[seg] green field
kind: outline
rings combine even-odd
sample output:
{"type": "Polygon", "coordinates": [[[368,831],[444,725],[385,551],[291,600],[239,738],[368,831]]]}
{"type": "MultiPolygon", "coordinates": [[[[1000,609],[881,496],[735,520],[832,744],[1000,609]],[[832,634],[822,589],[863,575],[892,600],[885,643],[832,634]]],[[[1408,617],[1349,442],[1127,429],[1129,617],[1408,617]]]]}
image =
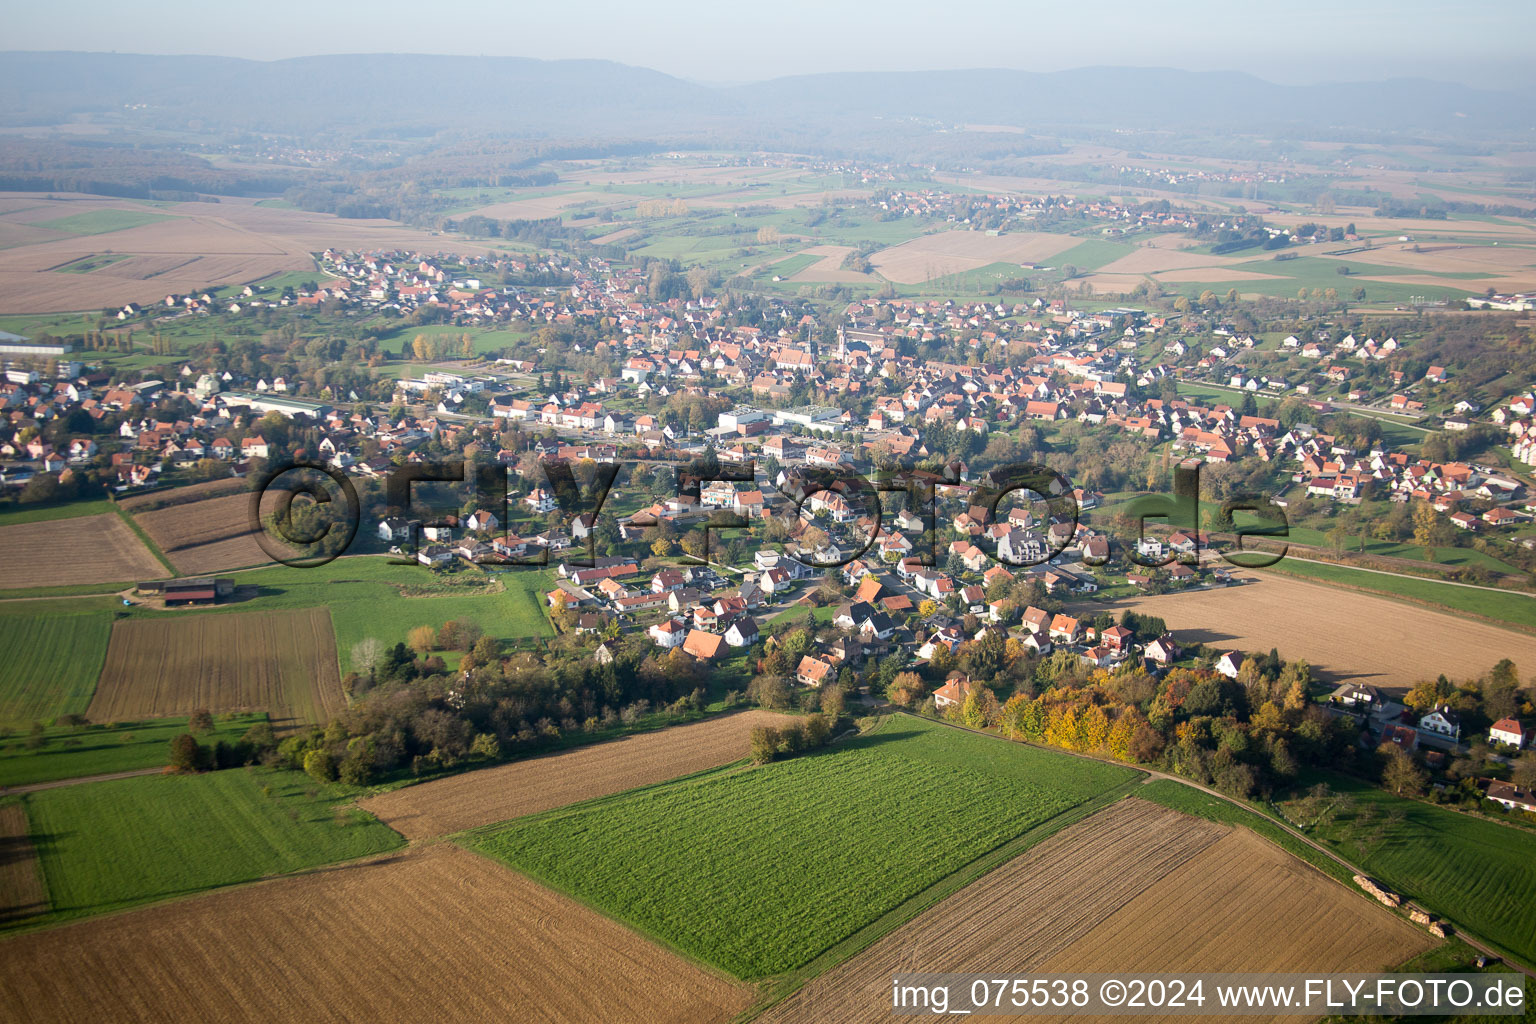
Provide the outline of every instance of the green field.
{"type": "MultiPolygon", "coordinates": [[[[423,625],[438,627],[453,618],[477,622],[486,634],[502,640],[554,635],[543,605],[543,593],[554,587],[552,569],[513,569],[494,576],[505,589],[498,593],[479,589],[455,591],[421,566],[391,564],[385,557],[348,556],[321,567],[308,569],[277,566],[231,575],[236,584],[259,586],[261,595],[254,601],[230,607],[241,610],[326,606],[330,611],[343,675],[349,670],[351,646],[370,636],[388,645],[403,641],[411,628],[423,625]],[[426,596],[402,596],[402,586],[429,592],[426,596]]],[[[479,578],[479,574],[459,573],[460,577],[479,578]]]]}
{"type": "MultiPolygon", "coordinates": [[[[14,786],[164,766],[168,763],[170,739],[187,730],[187,719],[177,718],[121,723],[95,723],[80,729],[58,726],[45,728],[42,747],[31,748],[29,733],[19,732],[0,740],[0,786],[14,786]]],[[[220,741],[233,744],[253,725],[267,719],[266,713],[216,716],[214,732],[198,736],[205,746],[220,741]]]]}
{"type": "Polygon", "coordinates": [[[1340,813],[1314,830],[1311,837],[1334,849],[1373,876],[1436,913],[1530,962],[1536,962],[1536,917],[1528,911],[1536,897],[1536,832],[1478,818],[1422,802],[1402,799],[1345,775],[1319,775],[1306,782],[1326,781],[1335,792],[1348,795],[1356,805],[1355,813],[1340,813]],[[1374,821],[1363,824],[1357,820],[1358,809],[1367,806],[1374,809],[1374,821]]]}
{"type": "Polygon", "coordinates": [[[339,786],[321,787],[299,773],[260,769],[236,769],[191,776],[156,775],[57,788],[26,795],[25,803],[53,909],[44,921],[83,916],[390,850],[403,845],[399,835],[361,810],[340,808],[356,794],[339,786]]]}
{"type": "Polygon", "coordinates": [[[867,734],[823,751],[764,766],[718,772],[485,829],[468,836],[470,845],[616,916],[688,953],[746,979],[792,970],[978,857],[1064,811],[1137,776],[1132,769],[1052,753],[900,715],[867,734]]]}
{"type": "Polygon", "coordinates": [[[6,609],[7,613],[21,610],[22,614],[0,614],[0,645],[8,654],[0,663],[0,722],[25,723],[49,720],[62,713],[83,712],[91,699],[105,657],[111,622],[110,615],[99,611],[83,611],[72,607],[75,602],[57,601],[44,605],[31,603],[6,609]]]}
{"type": "Polygon", "coordinates": [[[97,235],[123,230],[173,218],[166,215],[140,210],[101,209],[36,223],[36,226],[81,235],[97,235]]]}
{"type": "Polygon", "coordinates": [[[71,518],[113,512],[117,506],[110,500],[104,498],[55,504],[20,505],[12,503],[0,506],[0,527],[11,525],[71,518]]]}

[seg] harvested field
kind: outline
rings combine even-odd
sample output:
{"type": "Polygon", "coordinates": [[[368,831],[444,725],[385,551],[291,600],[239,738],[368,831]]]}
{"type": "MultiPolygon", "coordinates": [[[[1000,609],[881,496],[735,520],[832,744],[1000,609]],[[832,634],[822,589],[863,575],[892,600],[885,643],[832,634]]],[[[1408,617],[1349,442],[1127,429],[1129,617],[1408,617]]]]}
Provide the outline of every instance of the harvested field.
{"type": "Polygon", "coordinates": [[[847,255],[855,251],[853,247],[830,245],[818,245],[800,250],[800,255],[812,255],[820,257],[816,262],[790,277],[790,280],[798,282],[837,282],[866,281],[870,280],[869,276],[861,273],[843,268],[842,264],[847,255]]]}
{"type": "Polygon", "coordinates": [[[523,219],[536,220],[559,216],[569,209],[593,209],[616,208],[633,205],[645,198],[622,193],[604,193],[585,191],[575,191],[551,195],[513,200],[478,208],[471,213],[497,219],[523,219]]]}
{"type": "MultiPolygon", "coordinates": [[[[202,500],[181,502],[136,515],[136,519],[181,574],[196,575],[274,563],[272,559],[256,540],[250,521],[250,493],[245,490],[242,481],[234,481],[240,485],[236,492],[202,500]]],[[[275,504],[279,492],[273,490],[264,495],[264,510],[275,504]]],[[[221,488],[227,490],[226,481],[216,481],[221,488]]]]}
{"type": "Polygon", "coordinates": [[[1142,247],[1098,269],[1105,274],[1144,274],[1191,269],[1202,269],[1223,267],[1242,262],[1242,257],[1236,258],[1189,252],[1177,249],[1153,247],[1142,247]]]}
{"type": "Polygon", "coordinates": [[[0,312],[46,312],[99,309],[134,301],[146,304],[159,301],[165,294],[253,282],[280,272],[315,270],[312,254],[331,246],[344,249],[402,249],[433,253],[450,246],[458,252],[487,253],[483,244],[441,238],[385,220],[343,220],[330,215],[256,206],[253,201],[224,196],[219,203],[182,203],[159,210],[165,219],[95,235],[78,235],[46,228],[39,224],[77,217],[143,215],[144,206],[125,200],[75,194],[25,194],[28,205],[0,215],[0,312]],[[43,269],[106,250],[130,257],[85,275],[43,269]]]}
{"type": "Polygon", "coordinates": [[[249,486],[244,479],[231,478],[173,488],[150,491],[118,499],[117,504],[126,511],[135,513],[246,491],[249,486]]]}
{"type": "Polygon", "coordinates": [[[1040,966],[1041,973],[1081,973],[1120,971],[1154,974],[1181,971],[1212,972],[1372,972],[1398,964],[1433,946],[1436,939],[1248,831],[1239,828],[1162,877],[1092,931],[1040,966]]]}
{"type": "Polygon", "coordinates": [[[103,671],[86,715],[94,721],[109,722],[190,714],[193,709],[206,708],[215,713],[266,710],[278,726],[325,722],[346,706],[339,679],[334,637],[328,612],[324,607],[283,611],[171,615],[155,618],[122,620],[114,624],[103,671]]]}
{"type": "Polygon", "coordinates": [[[26,523],[0,527],[0,551],[4,551],[8,571],[0,581],[0,589],[124,582],[163,577],[166,570],[117,513],[26,523]]]}
{"type": "Polygon", "coordinates": [[[969,973],[1007,972],[1009,976],[1033,969],[1090,932],[1165,875],[1220,840],[1227,828],[1140,801],[1121,801],[1050,838],[950,896],[847,961],[814,980],[758,1019],[759,1024],[836,1024],[887,1020],[891,973],[918,972],[964,970],[969,973]]]}
{"type": "Polygon", "coordinates": [[[47,909],[48,897],[35,852],[29,836],[27,818],[23,805],[14,803],[0,807],[0,923],[41,912],[47,909]]]}
{"type": "Polygon", "coordinates": [[[1159,280],[1171,282],[1215,282],[1269,280],[1277,280],[1282,279],[1279,275],[1275,275],[1220,266],[1207,268],[1190,268],[1163,272],[1155,275],[1159,280]]]}
{"type": "Polygon", "coordinates": [[[749,711],[476,771],[399,789],[361,801],[360,805],[409,839],[438,836],[543,811],[728,764],[748,755],[750,729],[759,724],[776,724],[784,717],[761,711],[749,711]]]}
{"type": "MultiPolygon", "coordinates": [[[[1305,658],[1319,677],[1332,681],[1359,679],[1401,694],[1417,681],[1443,673],[1454,680],[1480,676],[1503,656],[1522,664],[1536,664],[1536,637],[1383,597],[1316,584],[1269,572],[1242,586],[1169,595],[1131,598],[1091,606],[1095,612],[1110,610],[1118,617],[1123,608],[1162,618],[1183,642],[1254,652],[1278,648],[1286,658],[1305,658]]],[[[1508,600],[1525,601],[1530,598],[1511,596],[1508,600]]]]}
{"type": "Polygon", "coordinates": [[[709,974],[593,912],[467,851],[443,844],[428,850],[314,872],[24,936],[0,945],[0,989],[8,993],[0,1008],[2,1020],[127,1021],[199,1020],[285,1022],[384,1020],[436,1024],[444,1019],[570,1022],[654,1021],[658,1024],[711,1024],[734,1017],[747,1003],[746,989],[709,974]]]}
{"type": "MultiPolygon", "coordinates": [[[[1100,812],[965,888],[806,987],[757,1020],[766,1024],[847,1024],[888,1019],[890,975],[895,971],[938,972],[958,970],[1014,976],[1024,973],[1223,971],[1372,971],[1398,963],[1433,945],[1431,937],[1245,830],[1231,830],[1131,799],[1100,812]]],[[[1045,1019],[1041,1014],[995,1018],[1023,1022],[1045,1019]]]]}
{"type": "Polygon", "coordinates": [[[979,231],[945,231],[923,236],[873,254],[869,260],[880,274],[893,282],[913,284],[982,267],[996,262],[1033,263],[1045,260],[1078,244],[1080,239],[1056,234],[1021,232],[991,236],[979,231]]]}

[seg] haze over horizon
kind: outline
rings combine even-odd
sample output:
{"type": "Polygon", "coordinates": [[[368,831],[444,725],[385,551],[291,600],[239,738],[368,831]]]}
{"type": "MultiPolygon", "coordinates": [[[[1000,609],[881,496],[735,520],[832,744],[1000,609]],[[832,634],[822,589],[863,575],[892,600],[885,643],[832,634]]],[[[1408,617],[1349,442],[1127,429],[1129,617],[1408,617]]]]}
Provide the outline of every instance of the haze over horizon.
{"type": "Polygon", "coordinates": [[[13,9],[7,49],[36,51],[75,50],[154,54],[203,54],[262,60],[349,53],[394,53],[610,60],[708,84],[733,84],[832,71],[899,71],[982,68],[1054,71],[1091,66],[1168,67],[1194,71],[1242,71],[1282,85],[1406,78],[1446,79],[1484,88],[1530,88],[1536,81],[1524,42],[1536,20],[1521,0],[1494,0],[1447,15],[1434,0],[1366,0],[1343,8],[1326,0],[1299,0],[1283,12],[1254,10],[1213,0],[1183,0],[1154,9],[1126,0],[1107,0],[1086,20],[1080,11],[1053,5],[987,0],[945,5],[893,0],[874,11],[861,7],[826,9],[807,0],[723,12],[702,0],[677,0],[647,7],[595,0],[574,19],[568,9],[470,0],[445,17],[423,18],[420,7],[398,0],[378,0],[362,12],[348,4],[319,7],[293,0],[212,8],[186,0],[161,0],[153,14],[100,0],[83,0],[76,17],[63,22],[45,8],[13,9]]]}

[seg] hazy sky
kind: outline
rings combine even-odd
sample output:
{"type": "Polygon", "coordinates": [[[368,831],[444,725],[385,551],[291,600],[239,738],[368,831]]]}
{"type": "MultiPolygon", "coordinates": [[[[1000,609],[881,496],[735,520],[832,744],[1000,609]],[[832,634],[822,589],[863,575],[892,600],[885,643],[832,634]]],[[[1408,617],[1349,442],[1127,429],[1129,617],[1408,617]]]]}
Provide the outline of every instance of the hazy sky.
{"type": "Polygon", "coordinates": [[[1499,85],[1531,80],[1529,49],[1536,13],[1532,0],[1482,0],[1460,5],[1443,0],[1293,0],[1284,4],[1248,0],[1098,0],[1089,4],[1023,0],[885,0],[852,4],[835,0],[671,0],[659,3],[607,0],[521,2],[389,0],[347,3],[334,0],[266,0],[259,4],[164,0],[135,5],[117,0],[75,0],[65,16],[48,4],[11,4],[2,49],[214,54],[265,59],[343,52],[402,52],[611,59],[706,82],[739,82],[816,71],[1000,67],[1047,70],[1102,64],[1245,70],[1274,81],[1299,82],[1417,76],[1499,85]]]}

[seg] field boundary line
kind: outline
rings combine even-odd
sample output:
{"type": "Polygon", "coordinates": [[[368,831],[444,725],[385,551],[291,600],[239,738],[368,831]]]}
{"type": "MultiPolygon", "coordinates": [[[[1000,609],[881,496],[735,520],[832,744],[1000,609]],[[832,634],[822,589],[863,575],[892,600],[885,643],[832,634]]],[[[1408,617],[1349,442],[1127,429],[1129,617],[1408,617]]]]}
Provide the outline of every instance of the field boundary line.
{"type": "MultiPolygon", "coordinates": [[[[1153,779],[1167,780],[1223,801],[1281,829],[1293,838],[1342,866],[1353,874],[1371,877],[1369,873],[1339,854],[1286,824],[1240,800],[1197,782],[1150,767],[1138,765],[1137,769],[1153,779]]],[[[1485,939],[1466,929],[1458,922],[1454,922],[1457,934],[1463,941],[1485,953],[1501,958],[1526,975],[1536,979],[1536,972],[1521,959],[1507,952],[1491,940],[1485,939]]],[[[952,722],[937,721],[941,724],[958,730],[994,736],[998,739],[1100,762],[1130,767],[1111,758],[1034,743],[1024,740],[1009,740],[996,733],[989,733],[952,722]]],[[[1429,911],[1403,895],[1403,909],[1429,911]]],[[[1327,875],[1319,866],[1302,857],[1297,857],[1315,870],[1327,875]]],[[[1249,828],[1267,842],[1272,842],[1256,830],[1249,828]]],[[[901,711],[896,713],[914,717],[910,712],[901,711]]]]}
{"type": "Polygon", "coordinates": [[[124,509],[114,501],[114,510],[124,521],[150,553],[155,557],[173,578],[180,575],[166,555],[128,511],[124,509]]]}
{"type": "Polygon", "coordinates": [[[1135,788],[1147,780],[1139,776],[1067,809],[1026,831],[996,846],[912,896],[896,907],[821,953],[806,964],[787,974],[766,980],[766,993],[731,1024],[743,1024],[763,1014],[816,978],[838,967],[935,906],[1057,834],[1120,801],[1133,796],[1135,788]]]}

